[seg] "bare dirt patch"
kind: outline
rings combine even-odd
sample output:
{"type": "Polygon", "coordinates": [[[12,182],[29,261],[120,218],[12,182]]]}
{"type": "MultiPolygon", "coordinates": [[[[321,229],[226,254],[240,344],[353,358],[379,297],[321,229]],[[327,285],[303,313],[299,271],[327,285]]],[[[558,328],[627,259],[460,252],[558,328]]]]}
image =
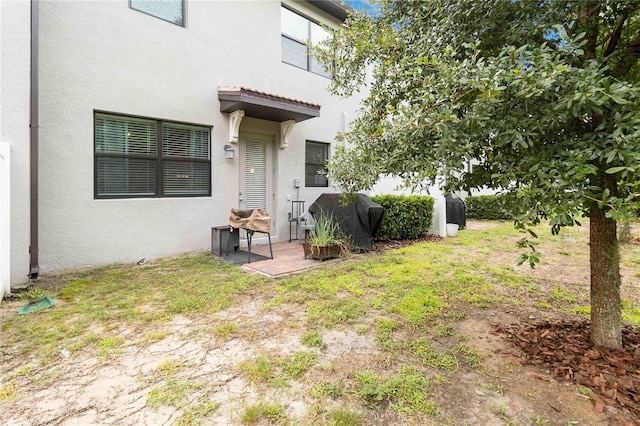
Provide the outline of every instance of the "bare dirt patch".
{"type": "Polygon", "coordinates": [[[481,315],[475,315],[466,319],[459,323],[459,330],[469,336],[469,344],[478,348],[486,355],[485,364],[487,374],[481,375],[469,370],[456,375],[456,381],[452,382],[453,388],[444,395],[439,396],[442,404],[448,412],[455,413],[452,417],[461,420],[461,424],[554,424],[558,425],[577,424],[607,424],[606,418],[593,410],[591,402],[580,396],[578,388],[575,384],[559,382],[545,370],[526,365],[521,359],[520,352],[500,335],[494,331],[496,324],[509,323],[530,316],[534,311],[516,312],[486,311],[481,315]],[[457,396],[454,401],[446,400],[452,394],[457,396]]]}
{"type": "MultiPolygon", "coordinates": [[[[46,366],[34,366],[31,372],[13,378],[18,384],[16,399],[1,402],[6,424],[21,425],[134,424],[174,424],[185,413],[177,406],[152,407],[150,394],[174,381],[193,384],[185,398],[192,405],[205,393],[217,404],[216,414],[207,419],[207,424],[241,424],[241,408],[261,401],[278,401],[286,407],[286,418],[309,419],[305,424],[322,423],[322,418],[310,417],[310,412],[319,407],[309,396],[309,383],[334,382],[347,386],[355,370],[367,368],[382,371],[394,365],[381,356],[371,335],[357,333],[351,330],[329,330],[323,336],[324,348],[318,349],[318,364],[304,376],[303,381],[274,392],[263,393],[249,382],[238,370],[238,362],[264,354],[286,354],[305,349],[300,342],[301,330],[287,326],[280,315],[264,308],[261,302],[246,300],[244,306],[219,312],[218,319],[241,321],[248,326],[237,337],[217,338],[210,335],[210,319],[178,317],[160,328],[171,331],[165,339],[144,345],[134,336],[139,330],[122,331],[132,338],[120,351],[105,358],[90,350],[75,353],[69,358],[61,357],[46,366]],[[179,361],[183,368],[172,378],[157,378],[158,366],[169,361],[179,361]]],[[[577,384],[558,380],[551,367],[529,366],[517,348],[494,331],[497,324],[508,324],[528,317],[532,312],[512,312],[487,311],[466,318],[455,326],[468,337],[467,345],[478,349],[484,356],[485,373],[464,365],[456,372],[443,372],[447,382],[432,387],[432,396],[441,411],[438,416],[407,417],[391,409],[388,404],[366,411],[367,424],[534,424],[538,421],[547,424],[619,424],[612,412],[598,413],[589,399],[581,395],[577,384]]],[[[3,303],[2,311],[17,309],[19,303],[3,303]]],[[[329,398],[323,402],[323,410],[339,404],[329,398]]]]}
{"type": "Polygon", "coordinates": [[[479,230],[492,228],[498,226],[499,222],[495,221],[483,220],[467,220],[465,229],[470,230],[479,230]]]}

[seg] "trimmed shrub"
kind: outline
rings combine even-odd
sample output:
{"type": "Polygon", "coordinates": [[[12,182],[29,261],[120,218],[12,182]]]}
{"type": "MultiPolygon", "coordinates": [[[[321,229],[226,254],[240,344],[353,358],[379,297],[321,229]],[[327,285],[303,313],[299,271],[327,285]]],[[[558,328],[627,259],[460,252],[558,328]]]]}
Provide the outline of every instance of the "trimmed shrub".
{"type": "Polygon", "coordinates": [[[369,197],[375,202],[383,206],[385,210],[382,222],[376,236],[377,239],[386,240],[416,239],[425,235],[428,231],[432,223],[434,199],[429,196],[422,196],[414,195],[410,196],[398,195],[381,195],[369,197]]]}
{"type": "Polygon", "coordinates": [[[470,196],[465,199],[467,218],[482,219],[490,219],[494,220],[501,219],[512,219],[512,215],[507,211],[511,210],[508,208],[511,204],[513,197],[503,194],[496,194],[494,195],[490,195],[470,196]]]}

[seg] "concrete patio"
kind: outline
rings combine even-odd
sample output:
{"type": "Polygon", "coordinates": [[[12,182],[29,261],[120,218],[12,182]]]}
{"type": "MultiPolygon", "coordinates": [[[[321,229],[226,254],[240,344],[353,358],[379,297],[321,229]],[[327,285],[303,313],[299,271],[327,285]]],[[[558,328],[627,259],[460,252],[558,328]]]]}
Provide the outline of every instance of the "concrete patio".
{"type": "MultiPolygon", "coordinates": [[[[343,259],[332,259],[324,261],[320,261],[312,259],[305,259],[301,241],[297,240],[290,241],[292,242],[285,241],[272,244],[273,252],[273,259],[259,260],[252,260],[251,263],[244,263],[241,267],[249,271],[260,273],[272,277],[280,277],[298,273],[326,265],[336,263],[343,259]]],[[[252,246],[252,254],[268,257],[270,256],[268,244],[261,244],[252,246]]],[[[245,246],[242,250],[246,250],[245,246]]],[[[222,255],[221,259],[224,260],[222,255]]]]}

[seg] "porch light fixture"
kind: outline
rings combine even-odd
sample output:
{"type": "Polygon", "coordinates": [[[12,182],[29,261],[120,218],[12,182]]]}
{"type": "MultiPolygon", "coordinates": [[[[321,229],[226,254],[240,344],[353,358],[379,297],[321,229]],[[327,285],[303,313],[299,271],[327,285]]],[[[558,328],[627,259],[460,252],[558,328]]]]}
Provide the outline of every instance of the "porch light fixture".
{"type": "Polygon", "coordinates": [[[235,155],[235,150],[231,147],[233,146],[226,144],[228,145],[224,145],[225,157],[227,159],[234,159],[235,155]]]}

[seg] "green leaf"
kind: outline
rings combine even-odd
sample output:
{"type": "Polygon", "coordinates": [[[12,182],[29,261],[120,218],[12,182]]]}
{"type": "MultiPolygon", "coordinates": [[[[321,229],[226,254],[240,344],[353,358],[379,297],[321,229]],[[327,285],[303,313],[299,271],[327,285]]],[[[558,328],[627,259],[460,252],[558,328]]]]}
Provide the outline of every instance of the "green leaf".
{"type": "Polygon", "coordinates": [[[523,264],[523,263],[529,259],[529,257],[528,255],[523,253],[523,254],[520,255],[517,260],[517,265],[519,266],[523,264]]]}
{"type": "Polygon", "coordinates": [[[613,174],[618,173],[622,171],[627,170],[627,167],[623,166],[616,166],[618,167],[613,167],[609,168],[604,172],[608,174],[613,174]]]}

